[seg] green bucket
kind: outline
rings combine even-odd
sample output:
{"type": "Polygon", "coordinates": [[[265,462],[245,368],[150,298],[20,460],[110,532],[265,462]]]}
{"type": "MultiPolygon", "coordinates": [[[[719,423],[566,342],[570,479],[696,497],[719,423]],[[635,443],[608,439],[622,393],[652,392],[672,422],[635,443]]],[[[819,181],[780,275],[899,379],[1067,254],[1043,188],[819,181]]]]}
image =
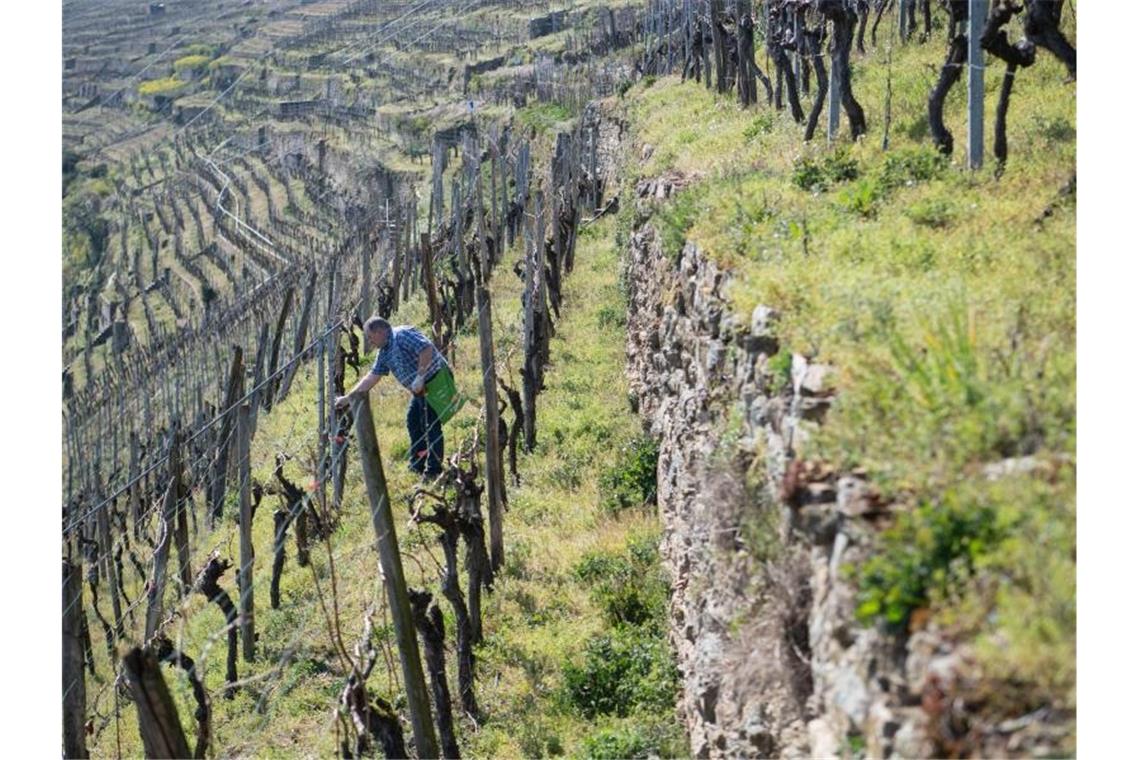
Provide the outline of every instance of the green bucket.
{"type": "Polygon", "coordinates": [[[425,397],[427,402],[436,414],[441,425],[446,424],[464,404],[466,399],[458,393],[452,373],[449,368],[443,366],[425,385],[425,397]]]}

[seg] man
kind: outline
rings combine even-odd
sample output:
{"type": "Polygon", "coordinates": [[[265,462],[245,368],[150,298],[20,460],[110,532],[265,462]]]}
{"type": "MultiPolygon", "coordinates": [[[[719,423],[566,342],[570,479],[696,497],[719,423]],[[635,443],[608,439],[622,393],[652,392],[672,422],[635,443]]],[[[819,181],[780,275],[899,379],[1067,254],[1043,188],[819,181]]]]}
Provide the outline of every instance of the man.
{"type": "MultiPolygon", "coordinates": [[[[409,466],[412,471],[427,477],[437,477],[442,471],[444,445],[440,415],[429,401],[427,391],[429,384],[436,385],[433,380],[450,383],[454,394],[450,367],[431,341],[409,324],[393,328],[384,318],[373,316],[364,323],[365,348],[378,348],[376,359],[369,373],[362,377],[348,394],[337,398],[335,403],[338,408],[346,406],[354,396],[365,394],[390,372],[412,395],[408,408],[406,421],[410,440],[409,466]]],[[[445,420],[451,416],[450,411],[441,409],[445,420]]]]}

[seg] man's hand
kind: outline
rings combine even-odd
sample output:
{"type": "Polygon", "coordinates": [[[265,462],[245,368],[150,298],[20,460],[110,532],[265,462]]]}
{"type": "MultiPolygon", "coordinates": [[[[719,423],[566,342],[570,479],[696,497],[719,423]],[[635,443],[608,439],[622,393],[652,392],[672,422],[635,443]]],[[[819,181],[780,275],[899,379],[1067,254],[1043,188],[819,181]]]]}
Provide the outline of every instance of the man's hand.
{"type": "Polygon", "coordinates": [[[348,395],[342,396],[337,397],[334,402],[335,409],[342,409],[348,406],[352,399],[353,395],[354,394],[350,393],[348,395]]]}
{"type": "Polygon", "coordinates": [[[416,395],[423,393],[424,387],[424,378],[422,374],[417,374],[413,380],[411,387],[412,393],[416,395]]]}

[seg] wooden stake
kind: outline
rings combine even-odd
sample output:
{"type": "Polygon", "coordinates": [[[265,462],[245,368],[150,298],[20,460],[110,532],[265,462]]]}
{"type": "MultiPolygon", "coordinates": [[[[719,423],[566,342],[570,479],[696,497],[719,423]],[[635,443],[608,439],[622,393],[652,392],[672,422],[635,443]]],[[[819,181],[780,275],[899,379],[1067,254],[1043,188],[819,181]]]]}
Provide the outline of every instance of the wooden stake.
{"type": "Polygon", "coordinates": [[[424,279],[424,286],[427,291],[428,306],[433,326],[433,339],[436,347],[443,352],[444,348],[442,341],[442,317],[431,259],[431,251],[430,238],[427,233],[421,233],[420,241],[422,258],[422,268],[424,279]]]}
{"type": "Polygon", "coordinates": [[[237,417],[237,443],[239,502],[240,564],[238,572],[239,598],[243,659],[247,662],[253,662],[255,657],[255,641],[253,575],[254,553],[252,539],[252,520],[250,466],[250,443],[249,426],[250,406],[247,402],[240,407],[237,417]]]}
{"type": "Polygon", "coordinates": [[[86,704],[86,689],[84,668],[82,588],[82,574],[80,568],[65,559],[62,564],[63,575],[62,658],[63,749],[65,758],[89,758],[85,742],[86,704]]]}
{"type": "Polygon", "coordinates": [[[136,704],[140,733],[143,742],[144,754],[147,758],[187,758],[192,756],[181,726],[176,706],[164,681],[158,661],[152,653],[136,647],[123,660],[131,694],[136,704]]]}
{"type": "Polygon", "coordinates": [[[354,400],[353,407],[356,434],[363,473],[368,492],[382,575],[386,588],[399,651],[417,755],[424,758],[435,757],[439,754],[414,626],[385,476],[382,464],[369,401],[366,396],[354,400]]]}
{"type": "Polygon", "coordinates": [[[236,413],[235,405],[241,396],[244,383],[244,370],[242,360],[242,348],[234,344],[232,362],[223,409],[225,411],[219,429],[210,491],[211,521],[212,527],[222,517],[224,501],[230,439],[236,413]]]}
{"type": "Polygon", "coordinates": [[[165,493],[158,534],[158,542],[155,550],[153,574],[148,589],[148,603],[145,628],[144,641],[149,641],[157,630],[162,618],[166,573],[176,516],[179,483],[176,474],[181,470],[179,433],[176,429],[171,435],[168,456],[169,483],[165,493]]]}

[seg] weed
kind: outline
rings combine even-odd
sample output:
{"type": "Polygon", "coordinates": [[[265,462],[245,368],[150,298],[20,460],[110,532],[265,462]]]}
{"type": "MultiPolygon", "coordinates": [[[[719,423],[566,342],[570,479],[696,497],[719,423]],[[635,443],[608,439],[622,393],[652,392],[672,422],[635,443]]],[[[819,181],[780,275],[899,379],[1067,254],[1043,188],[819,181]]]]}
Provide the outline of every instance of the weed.
{"type": "Polygon", "coordinates": [[[865,217],[873,217],[877,212],[877,204],[884,197],[885,193],[882,185],[877,177],[864,177],[857,183],[843,190],[838,197],[839,204],[847,210],[865,217]]]}
{"type": "Polygon", "coordinates": [[[906,513],[883,534],[882,550],[863,565],[860,571],[856,615],[863,622],[880,618],[900,630],[905,629],[914,610],[928,605],[933,593],[947,594],[953,586],[962,587],[975,570],[977,561],[1004,537],[1005,530],[997,524],[997,514],[993,506],[961,500],[956,492],[950,491],[937,503],[924,503],[912,512],[906,513]]]}
{"type": "Polygon", "coordinates": [[[701,193],[695,189],[685,188],[678,192],[670,201],[659,208],[656,213],[657,227],[661,235],[662,249],[674,262],[679,261],[689,231],[701,213],[701,193]]]}
{"type": "Polygon", "coordinates": [[[906,208],[904,212],[915,224],[936,229],[948,226],[954,218],[954,205],[946,199],[934,198],[918,202],[906,208]]]}
{"type": "Polygon", "coordinates": [[[616,329],[624,328],[626,321],[626,316],[624,310],[609,304],[607,304],[599,309],[597,313],[597,322],[599,329],[618,328],[616,329]]]}
{"type": "Polygon", "coordinates": [[[768,389],[770,394],[775,394],[791,383],[792,353],[785,347],[781,347],[778,353],[767,361],[766,369],[769,376],[768,389]]]}
{"type": "Polygon", "coordinates": [[[743,131],[743,135],[746,140],[753,140],[762,135],[766,135],[772,132],[774,126],[774,122],[772,114],[765,112],[756,117],[743,131]]]}
{"type": "Polygon", "coordinates": [[[591,600],[603,610],[606,620],[611,626],[657,624],[664,618],[668,591],[668,586],[662,574],[655,542],[629,543],[625,555],[592,553],[585,556],[574,569],[575,577],[591,586],[591,600]]]}
{"type": "Polygon", "coordinates": [[[858,161],[841,148],[825,156],[820,162],[809,157],[801,156],[794,161],[791,177],[793,184],[802,189],[811,192],[820,192],[825,191],[835,184],[852,180],[860,175],[858,161]]]}
{"type": "Polygon", "coordinates": [[[657,442],[647,436],[641,436],[630,441],[618,452],[617,461],[602,474],[598,487],[603,495],[602,507],[605,512],[613,513],[629,507],[641,506],[655,501],[657,492],[657,470],[658,448],[657,442]]]}
{"type": "Polygon", "coordinates": [[[591,638],[586,645],[582,663],[570,661],[563,665],[563,694],[571,709],[588,718],[604,715],[625,716],[640,708],[651,710],[667,710],[672,707],[678,682],[678,673],[663,637],[643,628],[627,626],[591,638]]]}
{"type": "Polygon", "coordinates": [[[652,722],[641,719],[631,719],[612,726],[606,726],[594,732],[585,739],[580,756],[585,760],[611,760],[619,758],[641,759],[656,758],[676,758],[688,755],[684,735],[677,723],[652,722]]]}
{"type": "Polygon", "coordinates": [[[1076,138],[1076,129],[1068,119],[1063,117],[1047,117],[1039,115],[1034,118],[1034,128],[1049,142],[1073,142],[1076,138]]]}

